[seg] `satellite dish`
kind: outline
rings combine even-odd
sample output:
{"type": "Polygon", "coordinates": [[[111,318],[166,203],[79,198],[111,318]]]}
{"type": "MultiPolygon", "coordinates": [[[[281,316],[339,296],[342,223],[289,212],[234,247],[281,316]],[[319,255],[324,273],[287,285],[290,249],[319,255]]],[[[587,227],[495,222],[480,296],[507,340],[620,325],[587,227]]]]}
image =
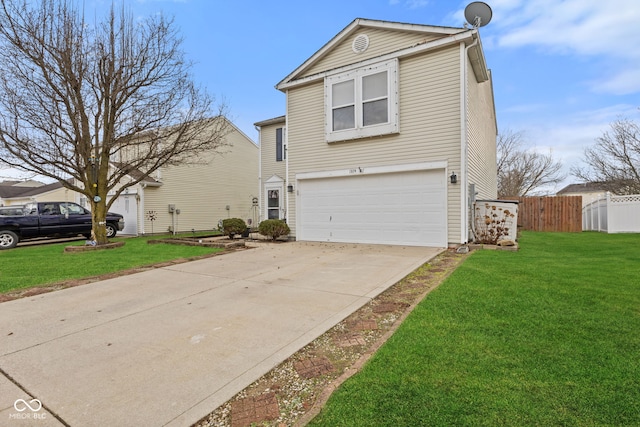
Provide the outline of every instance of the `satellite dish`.
{"type": "Polygon", "coordinates": [[[465,9],[464,15],[467,22],[475,28],[482,27],[486,25],[491,21],[492,15],[492,11],[489,5],[483,2],[471,2],[465,9]]]}

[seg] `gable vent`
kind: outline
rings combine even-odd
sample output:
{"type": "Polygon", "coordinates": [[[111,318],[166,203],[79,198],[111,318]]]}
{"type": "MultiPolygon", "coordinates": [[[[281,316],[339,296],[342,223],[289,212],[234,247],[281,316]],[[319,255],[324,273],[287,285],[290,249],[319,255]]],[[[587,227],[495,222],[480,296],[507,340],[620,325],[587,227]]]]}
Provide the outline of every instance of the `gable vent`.
{"type": "Polygon", "coordinates": [[[362,53],[366,51],[369,45],[369,37],[366,35],[362,34],[357,36],[354,40],[352,44],[352,49],[356,54],[362,53]]]}

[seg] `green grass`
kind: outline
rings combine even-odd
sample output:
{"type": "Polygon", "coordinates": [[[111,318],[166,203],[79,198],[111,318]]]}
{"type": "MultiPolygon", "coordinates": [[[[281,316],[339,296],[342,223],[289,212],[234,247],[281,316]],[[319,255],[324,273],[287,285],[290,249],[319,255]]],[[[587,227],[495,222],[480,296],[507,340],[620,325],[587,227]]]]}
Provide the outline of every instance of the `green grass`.
{"type": "Polygon", "coordinates": [[[152,237],[116,238],[112,241],[125,240],[125,245],[119,248],[105,250],[69,253],[64,253],[64,247],[71,245],[83,245],[85,241],[79,242],[18,247],[10,250],[0,251],[0,293],[41,285],[51,284],[65,280],[88,277],[181,258],[186,258],[213,253],[222,249],[168,244],[147,244],[148,240],[167,236],[154,236],[152,237]]]}
{"type": "Polygon", "coordinates": [[[594,233],[525,233],[520,239],[520,252],[476,251],[436,290],[423,300],[391,338],[360,372],[340,387],[310,426],[640,426],[640,241],[640,235],[610,235],[594,233]]]}

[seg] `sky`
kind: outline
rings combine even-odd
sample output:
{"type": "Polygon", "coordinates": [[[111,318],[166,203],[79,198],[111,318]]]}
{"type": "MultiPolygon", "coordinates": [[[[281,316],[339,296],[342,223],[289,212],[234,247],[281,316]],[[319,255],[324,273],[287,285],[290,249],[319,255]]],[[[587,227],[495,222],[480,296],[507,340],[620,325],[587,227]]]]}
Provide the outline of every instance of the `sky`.
{"type": "MultiPolygon", "coordinates": [[[[521,132],[529,149],[549,153],[562,164],[567,178],[556,187],[546,190],[552,193],[578,180],[570,175],[570,167],[582,165],[584,148],[594,144],[614,120],[625,117],[640,122],[640,34],[637,29],[640,18],[640,1],[630,0],[487,0],[493,11],[492,21],[480,29],[487,65],[492,71],[495,103],[499,132],[521,132]]],[[[308,0],[304,2],[279,0],[123,0],[136,16],[143,17],[159,13],[172,17],[184,39],[183,46],[189,59],[194,61],[193,72],[195,81],[229,106],[231,120],[254,141],[259,141],[253,123],[285,114],[285,95],[273,87],[356,18],[362,18],[439,26],[462,27],[464,23],[464,8],[470,1],[439,0],[308,0]]],[[[84,0],[86,11],[95,8],[97,16],[109,7],[111,0],[84,0]]],[[[7,178],[7,171],[0,171],[0,179],[7,178]]]]}

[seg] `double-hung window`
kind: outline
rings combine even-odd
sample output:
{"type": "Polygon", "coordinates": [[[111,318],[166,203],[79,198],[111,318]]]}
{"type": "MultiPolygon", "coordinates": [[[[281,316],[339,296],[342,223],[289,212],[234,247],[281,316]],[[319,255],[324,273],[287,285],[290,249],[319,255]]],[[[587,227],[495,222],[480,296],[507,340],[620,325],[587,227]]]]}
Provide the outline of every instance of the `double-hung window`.
{"type": "Polygon", "coordinates": [[[325,94],[326,104],[325,131],[326,141],[330,142],[388,134],[398,132],[398,98],[397,59],[330,76],[325,79],[325,94]]]}

